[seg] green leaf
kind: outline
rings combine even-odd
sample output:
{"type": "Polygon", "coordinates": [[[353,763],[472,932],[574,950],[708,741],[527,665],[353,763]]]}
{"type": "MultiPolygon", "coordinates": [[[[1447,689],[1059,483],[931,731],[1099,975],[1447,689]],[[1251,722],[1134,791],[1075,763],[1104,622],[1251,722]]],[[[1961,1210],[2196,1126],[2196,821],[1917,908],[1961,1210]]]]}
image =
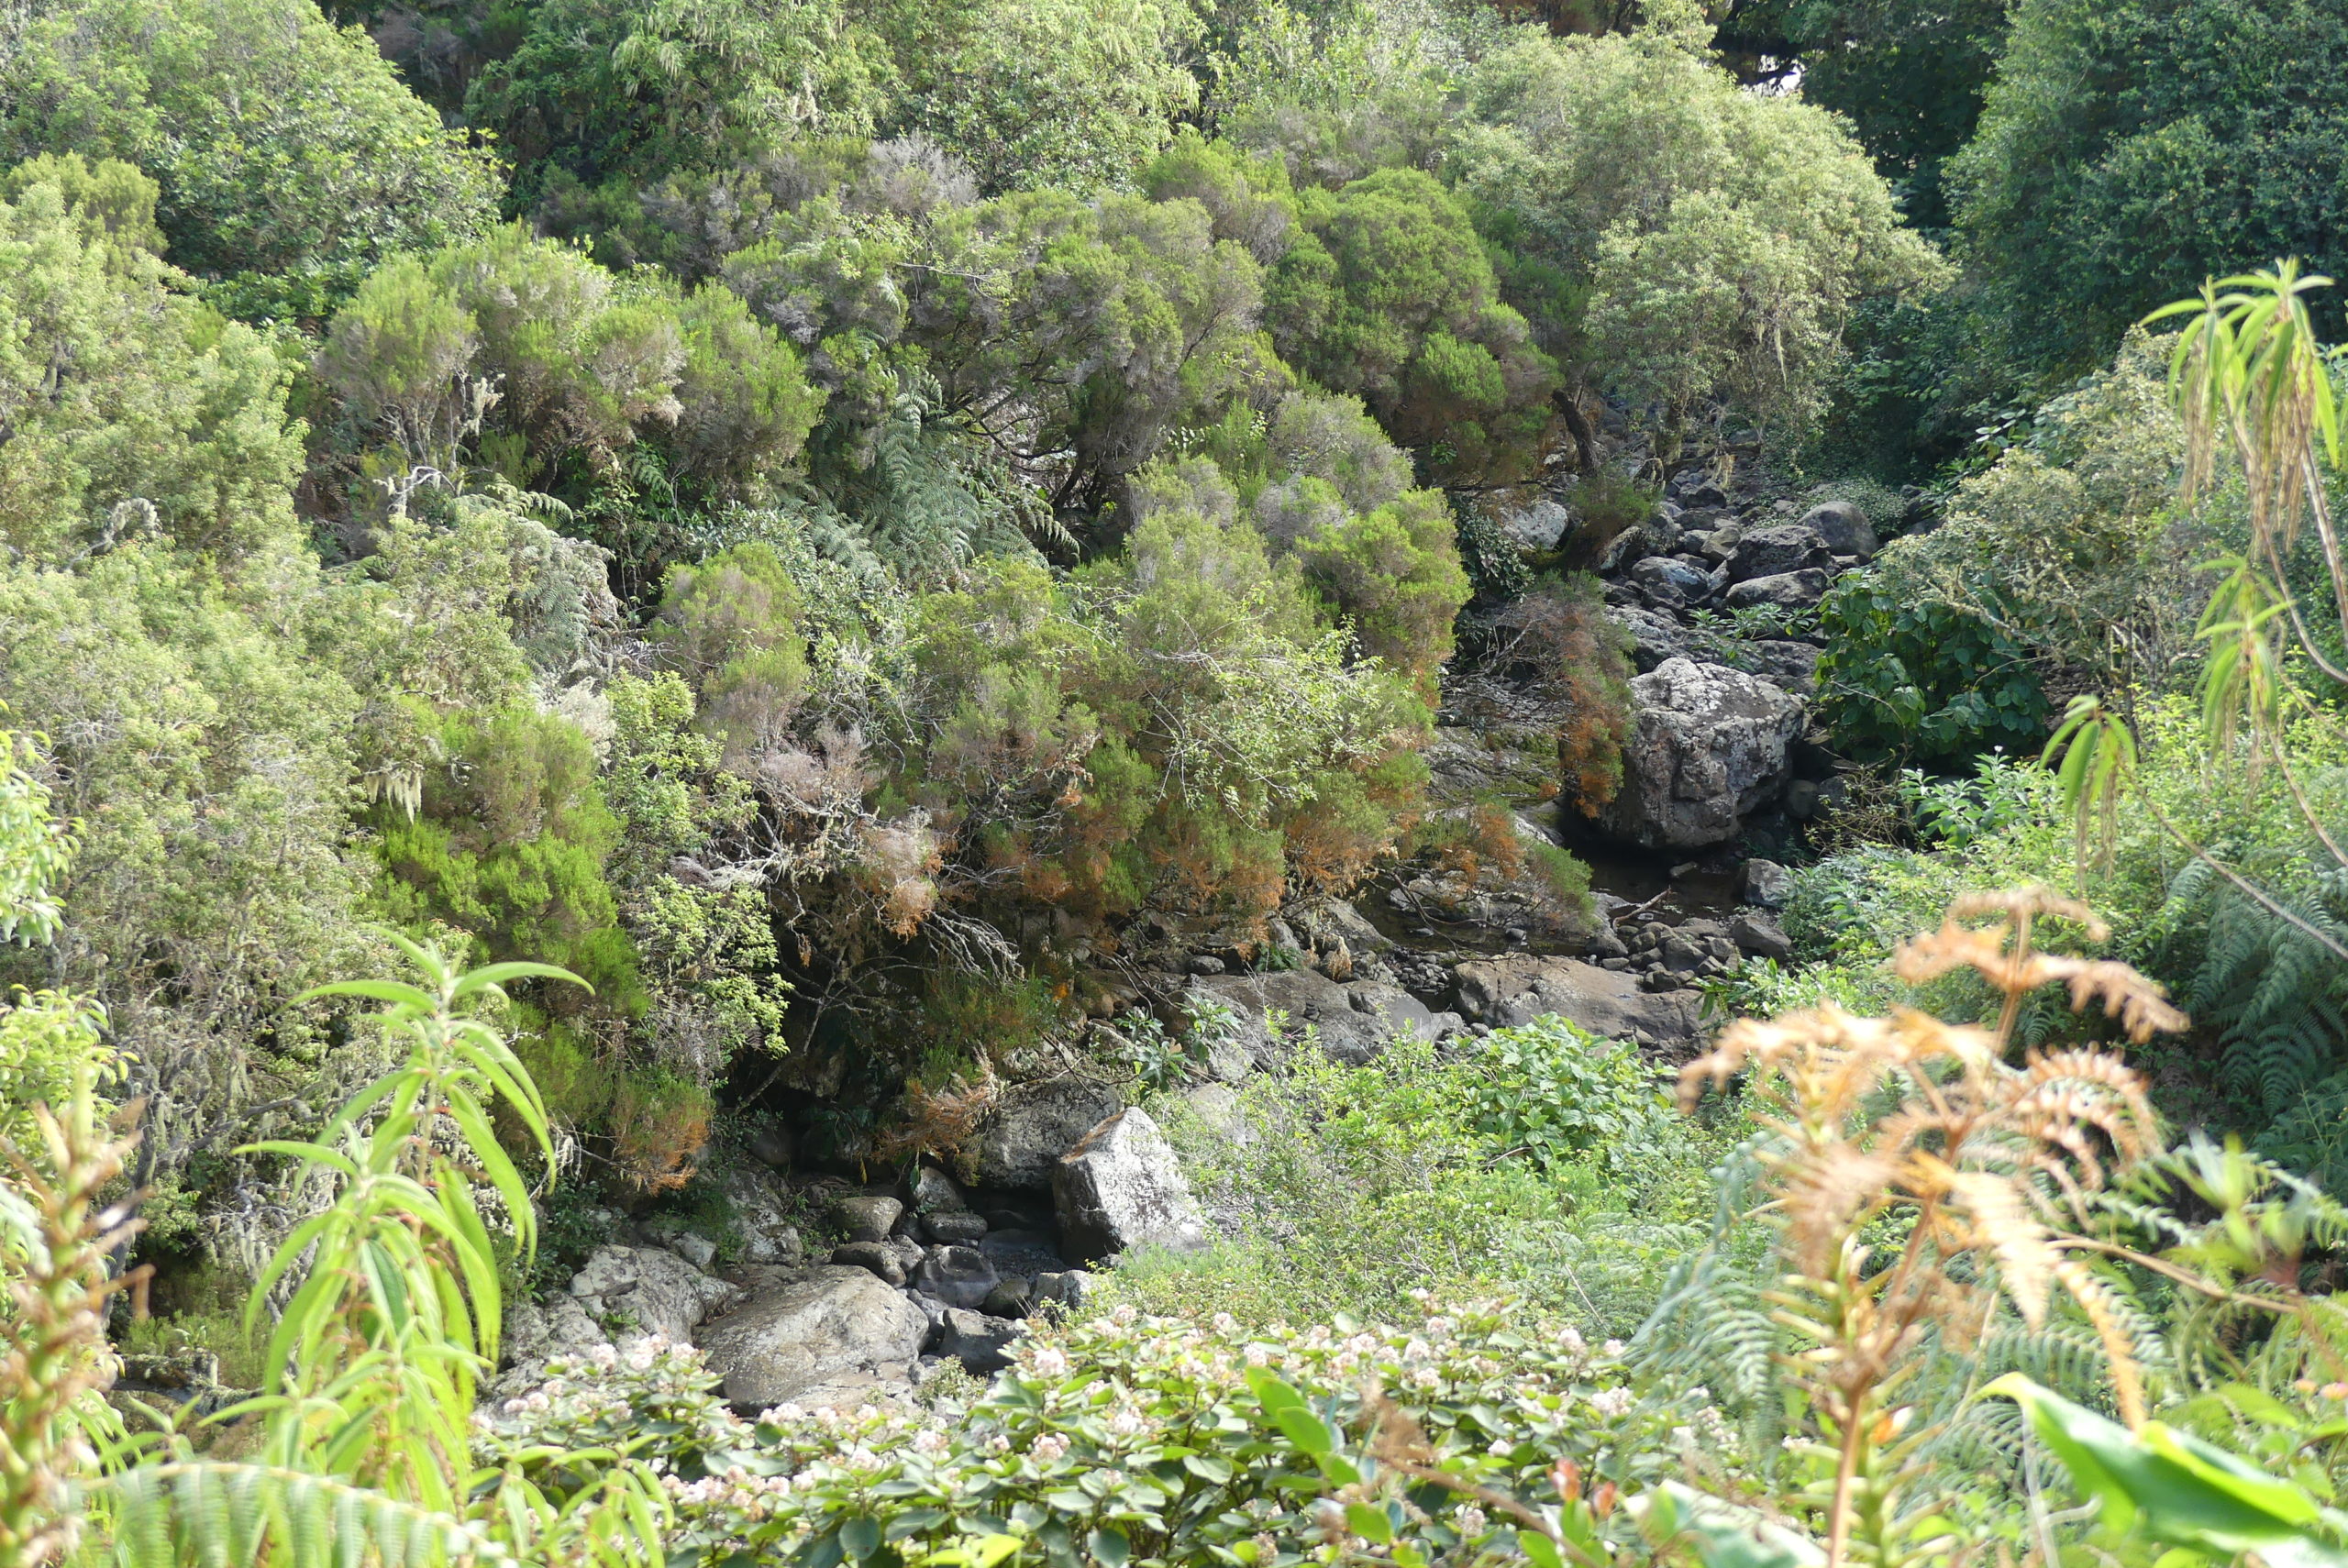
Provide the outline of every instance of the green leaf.
{"type": "Polygon", "coordinates": [[[2021,1405],[2039,1437],[2061,1459],[2082,1492],[2103,1501],[2103,1521],[2115,1531],[2137,1530],[2152,1540],[2228,1558],[2254,1551],[2276,1565],[2348,1565],[2348,1553],[2317,1533],[2323,1516],[2320,1505],[2298,1485],[2268,1474],[2240,1457],[2157,1421],[2136,1432],[2059,1397],[2015,1373],[1988,1384],[1983,1393],[2012,1399],[2021,1405]]]}
{"type": "Polygon", "coordinates": [[[838,1533],[841,1549],[851,1559],[860,1562],[871,1556],[880,1547],[881,1532],[879,1521],[869,1518],[858,1518],[843,1522],[838,1533]]]}
{"type": "Polygon", "coordinates": [[[1113,1528],[1102,1528],[1091,1531],[1087,1537],[1087,1546],[1092,1556],[1106,1568],[1124,1568],[1130,1556],[1130,1544],[1124,1531],[1113,1528]]]}
{"type": "Polygon", "coordinates": [[[1389,1544],[1394,1537],[1391,1523],[1385,1512],[1364,1503],[1347,1504],[1345,1511],[1348,1528],[1352,1532],[1378,1544],[1389,1544]]]}

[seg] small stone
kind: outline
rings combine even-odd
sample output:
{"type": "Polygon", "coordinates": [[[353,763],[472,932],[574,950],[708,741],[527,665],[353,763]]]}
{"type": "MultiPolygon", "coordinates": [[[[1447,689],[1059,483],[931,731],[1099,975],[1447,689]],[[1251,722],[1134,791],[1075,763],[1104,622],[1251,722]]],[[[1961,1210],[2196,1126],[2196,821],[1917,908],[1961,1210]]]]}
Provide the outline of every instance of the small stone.
{"type": "Polygon", "coordinates": [[[749,1140],[748,1149],[753,1157],[773,1169],[787,1170],[792,1165],[795,1152],[794,1141],[788,1128],[775,1121],[770,1120],[760,1123],[749,1140]]]}
{"type": "Polygon", "coordinates": [[[847,1243],[836,1249],[829,1259],[833,1264],[863,1268],[892,1286],[903,1286],[906,1282],[905,1271],[893,1249],[886,1242],[860,1241],[847,1243]]]}
{"type": "Polygon", "coordinates": [[[1012,1278],[1003,1280],[990,1293],[980,1309],[990,1317],[1015,1320],[1028,1317],[1031,1309],[1032,1286],[1025,1279],[1012,1278]]]}
{"type": "Polygon", "coordinates": [[[1785,792],[1784,804],[1788,814],[1797,821],[1807,821],[1816,814],[1820,802],[1820,788],[1813,780],[1796,778],[1789,784],[1785,792]]]}
{"type": "Polygon", "coordinates": [[[1683,983],[1680,976],[1667,969],[1659,968],[1642,977],[1640,983],[1642,989],[1651,992],[1667,992],[1679,989],[1683,983]]]}
{"type": "Polygon", "coordinates": [[[1744,902],[1770,909],[1783,908],[1791,900],[1793,889],[1791,875],[1782,864],[1762,858],[1755,858],[1744,862],[1739,871],[1739,889],[1744,902]]]}
{"type": "Polygon", "coordinates": [[[935,1243],[958,1245],[974,1245],[987,1233],[990,1228],[986,1219],[967,1210],[951,1210],[928,1216],[921,1221],[929,1240],[935,1243]]]}
{"type": "Polygon", "coordinates": [[[1703,940],[1704,949],[1711,958],[1725,963],[1733,961],[1737,955],[1739,948],[1725,936],[1710,936],[1703,940]]]}
{"type": "Polygon", "coordinates": [[[704,1237],[686,1231],[676,1235],[670,1242],[670,1250],[698,1269],[707,1272],[715,1260],[717,1249],[714,1242],[704,1237]]]}
{"type": "Polygon", "coordinates": [[[1793,950],[1792,941],[1775,921],[1763,914],[1744,912],[1732,920],[1730,930],[1732,939],[1741,950],[1756,957],[1771,959],[1782,963],[1791,958],[1793,950]]]}
{"type": "Polygon", "coordinates": [[[1207,954],[1195,954],[1189,958],[1187,967],[1191,975],[1203,977],[1220,975],[1225,972],[1225,964],[1222,958],[1207,954]]]}
{"type": "Polygon", "coordinates": [[[905,1209],[895,1198],[873,1195],[850,1195],[835,1198],[827,1208],[827,1219],[852,1242],[877,1242],[887,1239],[905,1209]]]}
{"type": "Polygon", "coordinates": [[[1614,972],[1627,972],[1634,966],[1631,959],[1626,956],[1609,956],[1597,960],[1600,968],[1614,972]]]}

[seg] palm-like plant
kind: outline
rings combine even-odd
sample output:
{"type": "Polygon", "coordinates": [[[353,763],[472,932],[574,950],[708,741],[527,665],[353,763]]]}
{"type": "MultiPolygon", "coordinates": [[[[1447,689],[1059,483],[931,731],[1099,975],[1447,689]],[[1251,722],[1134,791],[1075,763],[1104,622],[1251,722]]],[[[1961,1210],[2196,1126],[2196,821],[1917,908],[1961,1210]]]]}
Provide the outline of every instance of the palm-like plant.
{"type": "MultiPolygon", "coordinates": [[[[525,1456],[487,1470],[471,1461],[473,1410],[479,1375],[494,1365],[503,1312],[496,1240],[482,1200],[487,1188],[526,1259],[536,1239],[530,1192],[491,1121],[499,1109],[549,1154],[544,1101],[501,1034],[473,1010],[515,978],[575,979],[547,965],[502,964],[465,973],[436,949],[403,941],[416,980],[349,982],[309,993],[381,1000],[382,1027],[406,1049],[404,1064],[342,1105],[315,1142],[255,1145],[292,1158],[334,1184],[333,1200],[288,1236],[254,1287],[248,1323],[265,1316],[276,1287],[295,1281],[269,1338],[265,1392],[214,1419],[259,1423],[260,1449],[252,1460],[204,1459],[178,1434],[161,1455],[120,1452],[114,1471],[90,1485],[111,1556],[124,1565],[266,1563],[271,1568],[558,1561],[619,1567],[660,1562],[666,1503],[648,1469],[615,1452],[525,1456]],[[551,1473],[590,1477],[578,1490],[552,1496],[532,1477],[551,1473]]],[[[101,1160],[106,1148],[82,1133],[61,1138],[58,1159],[101,1160]]],[[[90,1348],[99,1340],[94,1304],[83,1306],[76,1331],[90,1348]]],[[[111,1244],[91,1232],[111,1221],[89,1220],[80,1246],[111,1244]]],[[[12,1406],[5,1437],[21,1441],[12,1406]]]]}

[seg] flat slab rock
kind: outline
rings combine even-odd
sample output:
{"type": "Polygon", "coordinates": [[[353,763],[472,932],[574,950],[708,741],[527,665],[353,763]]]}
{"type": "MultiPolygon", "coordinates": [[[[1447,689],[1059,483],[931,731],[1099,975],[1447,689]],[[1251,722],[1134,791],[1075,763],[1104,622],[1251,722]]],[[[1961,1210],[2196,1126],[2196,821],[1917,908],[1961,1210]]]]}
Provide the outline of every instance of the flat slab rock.
{"type": "Polygon", "coordinates": [[[761,1409],[781,1403],[836,1404],[903,1391],[913,1385],[915,1366],[930,1331],[929,1317],[904,1296],[863,1268],[825,1265],[799,1271],[775,1271],[753,1286],[746,1300],[732,1311],[702,1326],[694,1336],[728,1403],[739,1409],[761,1409]]]}
{"type": "Polygon", "coordinates": [[[1628,1039],[1640,1032],[1665,1048],[1696,1044],[1704,1035],[1698,998],[1690,991],[1651,993],[1639,989],[1635,975],[1611,971],[1572,958],[1530,955],[1505,955],[1462,964],[1457,972],[1462,1010],[1494,1027],[1514,1027],[1553,1012],[1593,1033],[1612,1039],[1628,1039]]]}
{"type": "Polygon", "coordinates": [[[1321,1049],[1336,1060],[1360,1066],[1380,1055],[1398,1033],[1409,1030],[1433,1040],[1456,1024],[1447,1015],[1435,1013],[1396,987],[1368,981],[1341,983],[1313,970],[1301,968],[1289,972],[1195,977],[1191,988],[1222,1002],[1236,1013],[1242,1041],[1259,1067],[1277,1068],[1307,1024],[1313,1028],[1321,1049]],[[1265,1021],[1271,1012],[1285,1016],[1287,1034],[1276,1038],[1265,1021]]]}

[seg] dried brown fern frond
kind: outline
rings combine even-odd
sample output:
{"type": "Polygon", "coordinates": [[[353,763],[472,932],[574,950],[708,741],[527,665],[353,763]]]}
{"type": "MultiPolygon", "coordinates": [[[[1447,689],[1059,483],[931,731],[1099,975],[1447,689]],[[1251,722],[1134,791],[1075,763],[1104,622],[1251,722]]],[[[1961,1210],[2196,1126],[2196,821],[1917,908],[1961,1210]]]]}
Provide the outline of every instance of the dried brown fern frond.
{"type": "Polygon", "coordinates": [[[2091,1196],[2161,1149],[2160,1128],[2141,1076],[2110,1052],[2077,1047],[2007,1060],[2021,998],[2043,985],[2065,984],[2076,1008],[2099,1004],[2137,1039],[2185,1024],[2156,987],[2123,964],[2042,954],[2032,944],[2037,922],[2059,918],[2100,942],[2109,931],[2086,907],[2038,887],[1957,900],[1942,926],[1901,949],[1895,969],[1911,984],[1965,968],[1979,974],[2004,997],[1996,1028],[1950,1023],[1912,1009],[1867,1019],[1829,1004],[1769,1021],[1739,1020],[1680,1076],[1683,1102],[1749,1072],[1755,1103],[1780,1140],[1768,1163],[1785,1278],[1777,1318],[1807,1343],[1787,1360],[1839,1452],[1829,1519],[1829,1568],[1843,1562],[1857,1518],[1887,1518],[1888,1498],[1914,1479],[1882,1448],[1909,1419],[1894,1398],[1927,1337],[1976,1339],[1995,1302],[1977,1281],[1990,1280],[2032,1328],[2043,1325],[2057,1291],[2070,1297],[2103,1341],[2118,1406],[2132,1426],[2145,1417],[2142,1374],[2121,1305],[2069,1246],[2091,1196]],[[1896,1256],[1878,1258],[1869,1236],[1902,1236],[1896,1256]]]}
{"type": "Polygon", "coordinates": [[[965,1182],[976,1180],[977,1132],[980,1122],[1000,1097],[1002,1086],[986,1055],[978,1055],[976,1077],[958,1072],[935,1088],[917,1077],[907,1081],[904,1091],[905,1114],[901,1123],[876,1141],[875,1154],[884,1162],[928,1155],[949,1162],[965,1182]]]}

